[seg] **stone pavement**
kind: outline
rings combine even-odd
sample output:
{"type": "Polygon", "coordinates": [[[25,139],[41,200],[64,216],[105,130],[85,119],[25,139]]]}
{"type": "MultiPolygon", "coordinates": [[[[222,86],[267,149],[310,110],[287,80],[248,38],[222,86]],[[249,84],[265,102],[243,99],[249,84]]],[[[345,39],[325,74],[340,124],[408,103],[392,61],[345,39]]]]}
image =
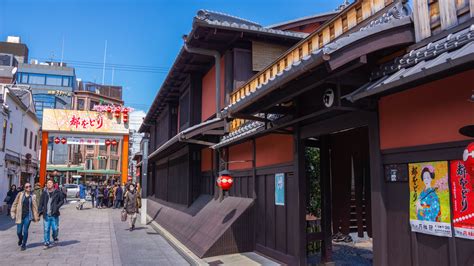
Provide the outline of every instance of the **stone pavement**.
{"type": "Polygon", "coordinates": [[[43,222],[31,223],[27,250],[22,252],[17,245],[16,226],[5,214],[0,217],[0,265],[82,265],[190,265],[187,261],[160,235],[155,232],[151,227],[141,225],[137,218],[136,231],[128,232],[128,223],[120,222],[120,210],[106,209],[90,209],[90,202],[88,202],[85,209],[81,211],[75,210],[75,203],[71,203],[61,208],[59,236],[60,245],[43,251],[43,222]]]}

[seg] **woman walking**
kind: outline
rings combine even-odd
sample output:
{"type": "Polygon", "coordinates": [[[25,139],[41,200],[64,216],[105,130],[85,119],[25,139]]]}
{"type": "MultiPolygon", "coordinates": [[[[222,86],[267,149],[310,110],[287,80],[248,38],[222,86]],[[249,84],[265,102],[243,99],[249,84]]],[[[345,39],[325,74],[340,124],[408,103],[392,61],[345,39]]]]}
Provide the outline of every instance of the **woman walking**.
{"type": "Polygon", "coordinates": [[[23,251],[26,249],[26,245],[28,237],[28,232],[31,221],[38,222],[39,218],[38,207],[36,197],[37,196],[30,192],[32,191],[32,187],[30,183],[25,183],[24,187],[24,191],[20,192],[16,197],[12,205],[11,212],[10,214],[12,219],[14,219],[17,226],[18,245],[21,246],[21,250],[23,251]]]}
{"type": "Polygon", "coordinates": [[[12,184],[14,185],[11,185],[10,189],[7,193],[7,195],[5,199],[5,201],[8,207],[7,211],[7,215],[9,215],[12,207],[12,205],[15,200],[17,196],[18,192],[16,185],[12,184]]]}
{"type": "Polygon", "coordinates": [[[135,223],[137,218],[137,214],[141,206],[140,197],[135,188],[134,184],[130,184],[126,193],[124,197],[125,198],[124,205],[124,209],[130,218],[129,223],[130,227],[129,230],[132,231],[135,229],[135,223]]]}

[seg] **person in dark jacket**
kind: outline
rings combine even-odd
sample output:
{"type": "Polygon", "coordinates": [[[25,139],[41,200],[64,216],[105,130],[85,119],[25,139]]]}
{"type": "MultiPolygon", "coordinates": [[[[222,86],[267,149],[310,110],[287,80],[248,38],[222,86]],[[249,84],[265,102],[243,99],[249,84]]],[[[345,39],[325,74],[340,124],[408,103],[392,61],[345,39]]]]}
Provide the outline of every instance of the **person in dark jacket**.
{"type": "Polygon", "coordinates": [[[115,184],[116,188],[115,193],[115,203],[114,207],[116,208],[120,208],[122,204],[123,192],[121,185],[115,184]]]}
{"type": "Polygon", "coordinates": [[[97,184],[94,182],[93,181],[90,187],[90,192],[92,208],[97,207],[97,201],[96,201],[98,190],[97,184]]]}
{"type": "Polygon", "coordinates": [[[46,190],[42,193],[39,206],[38,207],[39,214],[43,215],[44,227],[44,247],[45,249],[49,248],[52,244],[54,245],[58,243],[58,234],[59,218],[60,214],[59,209],[64,203],[64,197],[62,192],[54,188],[54,184],[53,180],[48,180],[46,186],[46,190]],[[53,243],[50,242],[51,228],[52,230],[53,243]]]}
{"type": "Polygon", "coordinates": [[[134,184],[131,183],[128,187],[128,191],[125,193],[124,198],[124,209],[130,218],[129,223],[130,227],[129,230],[132,231],[135,229],[135,223],[137,218],[137,214],[139,211],[140,206],[141,208],[141,200],[140,196],[135,188],[134,184]]]}
{"type": "Polygon", "coordinates": [[[7,195],[5,199],[5,201],[8,207],[7,211],[7,215],[10,215],[11,208],[13,203],[15,200],[18,193],[18,191],[16,185],[13,184],[10,188],[10,189],[7,193],[7,195]]]}

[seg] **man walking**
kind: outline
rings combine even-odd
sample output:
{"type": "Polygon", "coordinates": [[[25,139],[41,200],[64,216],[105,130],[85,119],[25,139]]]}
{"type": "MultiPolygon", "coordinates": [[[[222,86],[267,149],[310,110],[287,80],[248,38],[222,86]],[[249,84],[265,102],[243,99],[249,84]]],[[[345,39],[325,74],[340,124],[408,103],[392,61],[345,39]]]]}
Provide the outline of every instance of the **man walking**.
{"type": "Polygon", "coordinates": [[[118,184],[116,182],[115,187],[116,187],[115,192],[115,202],[114,207],[116,208],[120,208],[122,204],[123,192],[122,187],[118,184]]]}
{"type": "Polygon", "coordinates": [[[53,180],[48,180],[46,186],[47,187],[46,191],[42,194],[40,202],[39,211],[40,215],[43,215],[44,225],[44,247],[45,249],[49,248],[51,244],[58,244],[58,236],[59,218],[60,214],[59,209],[64,203],[64,198],[62,193],[54,188],[54,184],[53,180]],[[50,242],[51,229],[54,243],[50,242]]]}
{"type": "Polygon", "coordinates": [[[29,228],[31,221],[38,222],[39,218],[36,196],[32,192],[32,185],[28,182],[24,184],[24,191],[20,192],[15,199],[12,206],[11,211],[11,218],[14,219],[17,226],[18,245],[21,246],[21,250],[23,251],[26,249],[26,245],[28,237],[29,228]]]}
{"type": "Polygon", "coordinates": [[[86,188],[83,183],[82,181],[79,186],[79,196],[80,200],[77,206],[75,207],[79,210],[82,210],[83,208],[83,206],[86,200],[85,201],[86,195],[86,188]]]}
{"type": "Polygon", "coordinates": [[[125,194],[124,199],[124,209],[130,218],[129,223],[130,227],[129,230],[132,231],[135,229],[135,224],[141,203],[141,199],[140,196],[136,190],[134,184],[130,184],[128,188],[128,190],[125,194]]]}
{"type": "Polygon", "coordinates": [[[90,188],[90,192],[92,208],[97,207],[96,201],[97,191],[97,186],[95,182],[93,181],[90,188]]]}

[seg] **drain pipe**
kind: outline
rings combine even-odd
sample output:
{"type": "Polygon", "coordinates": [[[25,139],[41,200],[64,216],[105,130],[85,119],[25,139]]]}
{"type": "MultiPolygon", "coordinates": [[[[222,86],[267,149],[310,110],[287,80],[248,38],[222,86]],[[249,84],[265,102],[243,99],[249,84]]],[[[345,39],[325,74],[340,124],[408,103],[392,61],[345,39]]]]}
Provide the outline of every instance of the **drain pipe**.
{"type": "Polygon", "coordinates": [[[210,56],[214,57],[215,61],[215,68],[216,98],[216,116],[217,118],[221,118],[221,114],[220,113],[221,109],[220,104],[221,93],[220,86],[220,62],[221,56],[219,52],[215,50],[210,50],[201,48],[189,47],[186,42],[187,36],[185,35],[183,36],[184,44],[184,48],[187,52],[197,54],[203,55],[210,56]]]}

